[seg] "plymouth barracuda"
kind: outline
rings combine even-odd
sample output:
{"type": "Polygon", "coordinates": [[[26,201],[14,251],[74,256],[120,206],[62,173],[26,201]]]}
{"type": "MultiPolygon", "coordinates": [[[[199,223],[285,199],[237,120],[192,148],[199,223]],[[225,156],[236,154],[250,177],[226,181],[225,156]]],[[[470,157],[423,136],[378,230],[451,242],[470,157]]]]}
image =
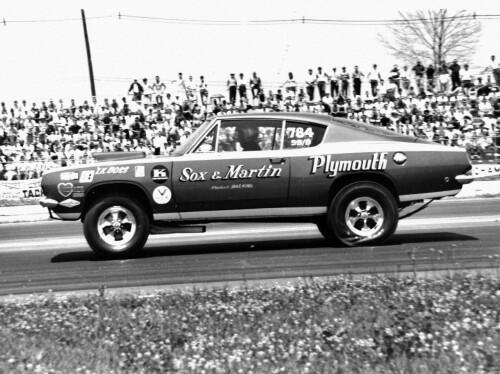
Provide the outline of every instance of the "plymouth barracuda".
{"type": "Polygon", "coordinates": [[[471,165],[464,149],[442,145],[400,134],[376,126],[319,114],[297,113],[253,113],[218,116],[206,121],[170,156],[147,157],[141,152],[118,152],[94,154],[96,163],[57,169],[47,172],[42,179],[43,198],[39,203],[48,208],[51,217],[66,220],[82,220],[87,242],[94,251],[104,256],[118,258],[130,256],[143,248],[150,234],[162,232],[161,227],[175,227],[218,221],[272,220],[307,221],[316,223],[320,231],[332,245],[352,246],[362,244],[370,245],[384,242],[393,234],[403,211],[415,209],[416,204],[455,195],[460,191],[463,183],[469,182],[471,165]]]}

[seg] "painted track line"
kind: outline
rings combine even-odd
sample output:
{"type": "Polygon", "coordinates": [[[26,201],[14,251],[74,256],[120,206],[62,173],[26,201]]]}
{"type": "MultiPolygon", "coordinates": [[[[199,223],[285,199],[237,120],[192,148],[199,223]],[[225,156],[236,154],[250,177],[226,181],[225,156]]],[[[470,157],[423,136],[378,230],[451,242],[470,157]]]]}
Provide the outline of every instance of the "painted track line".
{"type": "MultiPolygon", "coordinates": [[[[148,240],[146,247],[156,247],[164,245],[187,245],[200,242],[201,239],[205,244],[248,241],[250,245],[254,241],[259,241],[271,239],[276,239],[278,234],[281,234],[281,238],[289,240],[298,239],[317,239],[321,237],[315,224],[280,224],[274,227],[264,227],[250,228],[243,224],[234,225],[234,227],[221,226],[213,227],[208,226],[206,233],[178,233],[151,235],[148,240]]],[[[0,241],[0,253],[16,253],[21,252],[55,250],[74,248],[88,248],[88,244],[82,235],[67,237],[57,237],[46,239],[29,239],[25,240],[15,239],[0,241]]],[[[410,218],[399,221],[398,231],[414,231],[418,228],[435,227],[459,227],[482,224],[500,225],[500,215],[485,215],[481,216],[436,218],[410,218]]]]}

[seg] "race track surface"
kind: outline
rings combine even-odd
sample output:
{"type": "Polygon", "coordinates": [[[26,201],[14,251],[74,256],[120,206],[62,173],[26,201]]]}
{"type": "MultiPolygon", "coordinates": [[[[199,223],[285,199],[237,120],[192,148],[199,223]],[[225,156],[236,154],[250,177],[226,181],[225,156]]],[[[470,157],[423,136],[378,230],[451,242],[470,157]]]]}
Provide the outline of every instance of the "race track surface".
{"type": "Polygon", "coordinates": [[[214,283],[219,283],[347,274],[452,271],[466,269],[487,269],[500,275],[500,198],[450,200],[432,203],[429,208],[408,219],[402,220],[394,237],[384,245],[375,247],[337,248],[329,247],[313,224],[221,223],[208,225],[205,233],[196,232],[177,234],[152,235],[140,257],[128,260],[102,260],[93,254],[83,238],[81,223],[51,221],[0,225],[0,296],[33,293],[86,290],[96,290],[103,286],[108,288],[137,287],[160,287],[183,284],[195,284],[202,287],[214,283]]]}

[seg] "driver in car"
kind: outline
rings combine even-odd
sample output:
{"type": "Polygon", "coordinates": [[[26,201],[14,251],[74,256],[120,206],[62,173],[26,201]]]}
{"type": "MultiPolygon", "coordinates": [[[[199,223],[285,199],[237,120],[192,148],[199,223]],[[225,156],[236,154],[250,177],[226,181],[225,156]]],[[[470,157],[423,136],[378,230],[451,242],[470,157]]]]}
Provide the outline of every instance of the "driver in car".
{"type": "Polygon", "coordinates": [[[259,142],[259,130],[257,126],[243,126],[237,128],[237,138],[238,142],[236,146],[238,151],[260,151],[261,149],[259,142]]]}

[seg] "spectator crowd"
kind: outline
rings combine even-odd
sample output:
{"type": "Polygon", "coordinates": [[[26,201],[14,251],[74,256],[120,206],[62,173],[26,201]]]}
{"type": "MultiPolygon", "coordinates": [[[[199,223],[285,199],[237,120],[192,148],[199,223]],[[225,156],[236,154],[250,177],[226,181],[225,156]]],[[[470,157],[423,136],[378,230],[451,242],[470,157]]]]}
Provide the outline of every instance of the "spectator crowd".
{"type": "Polygon", "coordinates": [[[383,74],[375,63],[367,72],[355,66],[349,72],[346,67],[334,68],[327,72],[321,67],[307,70],[303,80],[297,80],[292,72],[288,73],[287,81],[267,86],[255,71],[247,79],[244,73],[230,73],[226,83],[227,91],[213,93],[203,75],[195,81],[191,75],[186,80],[180,72],[175,80],[162,81],[158,75],[149,83],[147,78],[132,81],[124,98],[105,99],[99,103],[95,100],[44,101],[28,104],[26,100],[16,101],[9,105],[2,101],[0,111],[0,180],[19,180],[37,178],[46,170],[57,166],[92,162],[92,153],[98,152],[139,150],[151,155],[168,155],[189,136],[208,117],[230,113],[256,111],[284,111],[324,113],[352,119],[448,145],[466,147],[473,158],[483,156],[500,145],[500,65],[493,56],[483,71],[473,74],[466,63],[462,67],[456,59],[450,64],[443,63],[435,69],[433,65],[425,66],[418,60],[413,67],[394,65],[390,71],[383,74]]]}

